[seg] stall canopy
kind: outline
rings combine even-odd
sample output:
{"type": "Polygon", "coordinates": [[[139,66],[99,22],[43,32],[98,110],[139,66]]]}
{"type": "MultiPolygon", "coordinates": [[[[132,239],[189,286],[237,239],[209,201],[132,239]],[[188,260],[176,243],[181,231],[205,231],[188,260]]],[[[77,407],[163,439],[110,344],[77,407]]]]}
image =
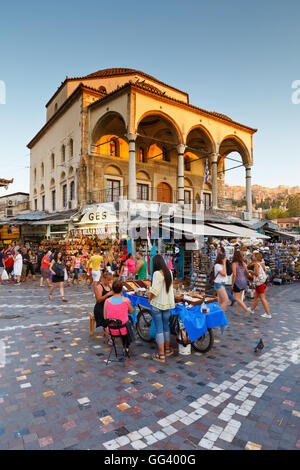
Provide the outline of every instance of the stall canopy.
{"type": "Polygon", "coordinates": [[[235,238],[239,236],[236,232],[226,232],[217,228],[202,224],[178,224],[180,223],[173,224],[165,222],[161,224],[162,230],[163,228],[166,232],[171,230],[179,234],[185,234],[189,236],[193,235],[194,236],[205,236],[226,237],[233,237],[235,238]]]}
{"type": "Polygon", "coordinates": [[[220,229],[223,231],[229,232],[233,232],[235,233],[237,237],[248,238],[252,238],[269,239],[270,237],[266,235],[261,234],[249,228],[234,225],[228,224],[219,224],[215,223],[210,227],[217,227],[215,228],[220,229]]]}

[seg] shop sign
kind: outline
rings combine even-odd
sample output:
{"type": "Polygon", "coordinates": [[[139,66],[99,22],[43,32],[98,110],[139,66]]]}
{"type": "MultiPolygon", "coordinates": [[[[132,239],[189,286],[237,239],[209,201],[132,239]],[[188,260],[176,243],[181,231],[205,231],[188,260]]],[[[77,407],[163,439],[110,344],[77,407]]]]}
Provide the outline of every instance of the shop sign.
{"type": "Polygon", "coordinates": [[[116,219],[116,215],[111,213],[107,208],[94,208],[96,209],[91,209],[87,212],[85,213],[80,222],[80,224],[105,224],[118,221],[116,219]]]}

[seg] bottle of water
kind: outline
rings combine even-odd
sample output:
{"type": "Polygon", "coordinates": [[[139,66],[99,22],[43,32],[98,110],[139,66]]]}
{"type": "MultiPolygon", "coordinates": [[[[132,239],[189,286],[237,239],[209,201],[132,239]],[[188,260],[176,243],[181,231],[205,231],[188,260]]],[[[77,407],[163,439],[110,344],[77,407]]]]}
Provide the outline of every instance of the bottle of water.
{"type": "Polygon", "coordinates": [[[201,312],[204,314],[208,313],[207,312],[207,305],[205,301],[205,299],[204,299],[202,304],[201,305],[201,312]]]}

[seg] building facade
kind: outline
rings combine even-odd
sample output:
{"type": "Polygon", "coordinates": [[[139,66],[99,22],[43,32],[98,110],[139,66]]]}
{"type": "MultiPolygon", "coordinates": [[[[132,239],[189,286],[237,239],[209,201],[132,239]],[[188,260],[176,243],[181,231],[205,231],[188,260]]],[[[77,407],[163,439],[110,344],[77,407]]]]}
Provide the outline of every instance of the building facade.
{"type": "Polygon", "coordinates": [[[205,209],[218,209],[224,197],[224,178],[225,160],[231,152],[239,152],[245,170],[247,210],[251,216],[251,167],[253,163],[253,135],[257,130],[237,122],[224,115],[199,108],[190,104],[188,94],[142,72],[131,69],[106,69],[78,78],[66,78],[46,105],[46,123],[28,145],[31,154],[30,187],[31,210],[57,212],[69,209],[78,209],[88,204],[116,201],[122,198],[134,201],[155,201],[193,206],[203,201],[205,209]]]}

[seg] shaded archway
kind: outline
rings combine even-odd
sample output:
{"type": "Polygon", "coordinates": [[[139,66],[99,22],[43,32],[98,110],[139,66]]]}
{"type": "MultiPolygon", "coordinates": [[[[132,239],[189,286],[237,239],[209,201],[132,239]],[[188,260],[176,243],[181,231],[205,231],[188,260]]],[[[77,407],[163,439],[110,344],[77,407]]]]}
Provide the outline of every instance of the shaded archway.
{"type": "Polygon", "coordinates": [[[125,158],[128,158],[128,146],[126,134],[126,127],[124,119],[119,113],[113,112],[108,112],[99,119],[92,132],[92,144],[91,151],[95,154],[101,156],[125,158]]]}
{"type": "Polygon", "coordinates": [[[169,162],[177,164],[177,145],[182,142],[182,135],[177,125],[172,118],[163,113],[160,113],[156,111],[152,111],[142,116],[137,126],[137,136],[136,147],[148,148],[148,156],[147,160],[151,162],[167,163],[169,162]]]}

